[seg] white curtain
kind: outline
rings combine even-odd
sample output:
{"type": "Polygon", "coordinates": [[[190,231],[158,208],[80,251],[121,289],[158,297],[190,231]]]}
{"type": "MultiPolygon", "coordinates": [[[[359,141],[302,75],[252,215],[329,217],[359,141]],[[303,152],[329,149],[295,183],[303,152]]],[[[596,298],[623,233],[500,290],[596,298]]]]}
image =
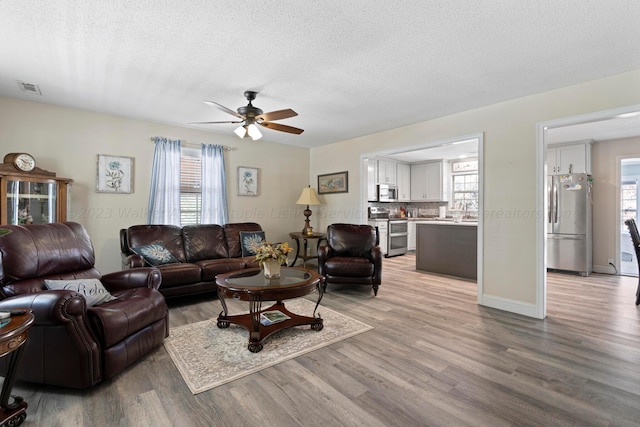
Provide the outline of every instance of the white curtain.
{"type": "Polygon", "coordinates": [[[180,214],[180,172],[181,144],[180,140],[170,140],[166,138],[154,137],[155,146],[149,202],[148,224],[158,224],[181,225],[180,214]]]}
{"type": "Polygon", "coordinates": [[[206,144],[202,144],[202,154],[201,158],[202,172],[201,180],[202,202],[202,210],[201,223],[206,224],[224,224],[228,222],[228,210],[226,186],[226,178],[224,158],[224,147],[216,145],[206,144]]]}

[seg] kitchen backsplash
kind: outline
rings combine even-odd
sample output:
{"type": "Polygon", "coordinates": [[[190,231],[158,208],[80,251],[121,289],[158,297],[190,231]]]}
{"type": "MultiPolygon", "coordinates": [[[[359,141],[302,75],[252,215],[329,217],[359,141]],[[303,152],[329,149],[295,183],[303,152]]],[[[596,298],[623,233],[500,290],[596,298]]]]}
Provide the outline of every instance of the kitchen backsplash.
{"type": "Polygon", "coordinates": [[[368,207],[381,207],[389,210],[392,217],[399,217],[401,209],[402,206],[409,217],[437,217],[439,214],[439,210],[440,206],[448,206],[448,202],[445,201],[441,202],[383,202],[385,203],[377,202],[369,202],[368,207]]]}

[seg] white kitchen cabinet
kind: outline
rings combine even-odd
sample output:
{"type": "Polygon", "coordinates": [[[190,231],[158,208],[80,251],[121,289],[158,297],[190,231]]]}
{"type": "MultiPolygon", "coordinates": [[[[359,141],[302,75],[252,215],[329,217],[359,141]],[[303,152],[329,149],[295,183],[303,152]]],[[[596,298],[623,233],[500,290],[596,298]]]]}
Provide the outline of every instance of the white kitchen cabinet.
{"type": "Polygon", "coordinates": [[[398,197],[398,201],[403,202],[410,201],[411,194],[410,193],[410,177],[411,173],[409,164],[399,163],[397,165],[397,179],[398,197]]]}
{"type": "Polygon", "coordinates": [[[551,175],[575,173],[591,173],[591,141],[575,143],[564,145],[555,145],[547,147],[547,173],[551,175]]]}
{"type": "Polygon", "coordinates": [[[378,162],[374,159],[367,159],[366,163],[367,165],[367,187],[368,201],[377,201],[377,169],[378,162]]]}
{"type": "Polygon", "coordinates": [[[411,188],[411,201],[447,201],[447,164],[442,161],[417,164],[412,164],[410,176],[411,188]]]}
{"type": "Polygon", "coordinates": [[[388,220],[384,219],[385,220],[369,220],[368,222],[370,226],[378,227],[379,239],[379,244],[382,255],[386,255],[387,251],[388,231],[388,220]]]}
{"type": "Polygon", "coordinates": [[[378,163],[378,183],[383,184],[396,185],[397,181],[396,172],[396,162],[385,160],[379,159],[377,163],[378,163]]]}

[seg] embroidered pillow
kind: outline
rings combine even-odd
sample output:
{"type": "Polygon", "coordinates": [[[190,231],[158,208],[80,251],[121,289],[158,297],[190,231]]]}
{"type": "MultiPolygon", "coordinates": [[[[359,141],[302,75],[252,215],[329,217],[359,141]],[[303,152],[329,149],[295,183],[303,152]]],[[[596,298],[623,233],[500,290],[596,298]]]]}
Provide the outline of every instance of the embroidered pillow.
{"type": "Polygon", "coordinates": [[[155,266],[172,263],[178,263],[179,261],[164,245],[162,242],[156,242],[130,249],[135,253],[143,257],[143,258],[150,266],[155,266]]]}
{"type": "Polygon", "coordinates": [[[84,297],[89,307],[111,301],[117,299],[117,298],[110,294],[106,288],[102,284],[99,279],[81,279],[55,280],[45,279],[45,285],[48,290],[70,290],[75,291],[84,297]]]}
{"type": "Polygon", "coordinates": [[[256,256],[256,248],[262,245],[265,240],[265,231],[259,231],[245,232],[241,231],[240,236],[242,252],[242,257],[252,256],[256,256]]]}

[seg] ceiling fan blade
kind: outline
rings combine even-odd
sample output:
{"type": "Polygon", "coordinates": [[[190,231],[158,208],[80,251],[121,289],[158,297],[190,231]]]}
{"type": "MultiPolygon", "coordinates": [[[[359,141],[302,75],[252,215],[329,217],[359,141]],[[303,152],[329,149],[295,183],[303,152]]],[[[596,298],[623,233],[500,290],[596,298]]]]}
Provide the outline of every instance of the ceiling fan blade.
{"type": "Polygon", "coordinates": [[[281,110],[264,113],[255,117],[258,120],[271,121],[284,119],[296,116],[298,115],[294,110],[290,109],[281,110]]]}
{"type": "Polygon", "coordinates": [[[295,134],[300,134],[304,132],[304,130],[302,129],[276,123],[269,122],[264,122],[259,123],[259,124],[264,127],[274,130],[290,133],[295,134]]]}
{"type": "Polygon", "coordinates": [[[209,121],[205,122],[191,122],[188,124],[221,124],[230,123],[232,124],[243,123],[243,121],[209,121]]]}
{"type": "Polygon", "coordinates": [[[245,119],[245,117],[235,111],[213,101],[203,101],[207,104],[215,107],[227,113],[235,116],[242,119],[245,119]]]}

